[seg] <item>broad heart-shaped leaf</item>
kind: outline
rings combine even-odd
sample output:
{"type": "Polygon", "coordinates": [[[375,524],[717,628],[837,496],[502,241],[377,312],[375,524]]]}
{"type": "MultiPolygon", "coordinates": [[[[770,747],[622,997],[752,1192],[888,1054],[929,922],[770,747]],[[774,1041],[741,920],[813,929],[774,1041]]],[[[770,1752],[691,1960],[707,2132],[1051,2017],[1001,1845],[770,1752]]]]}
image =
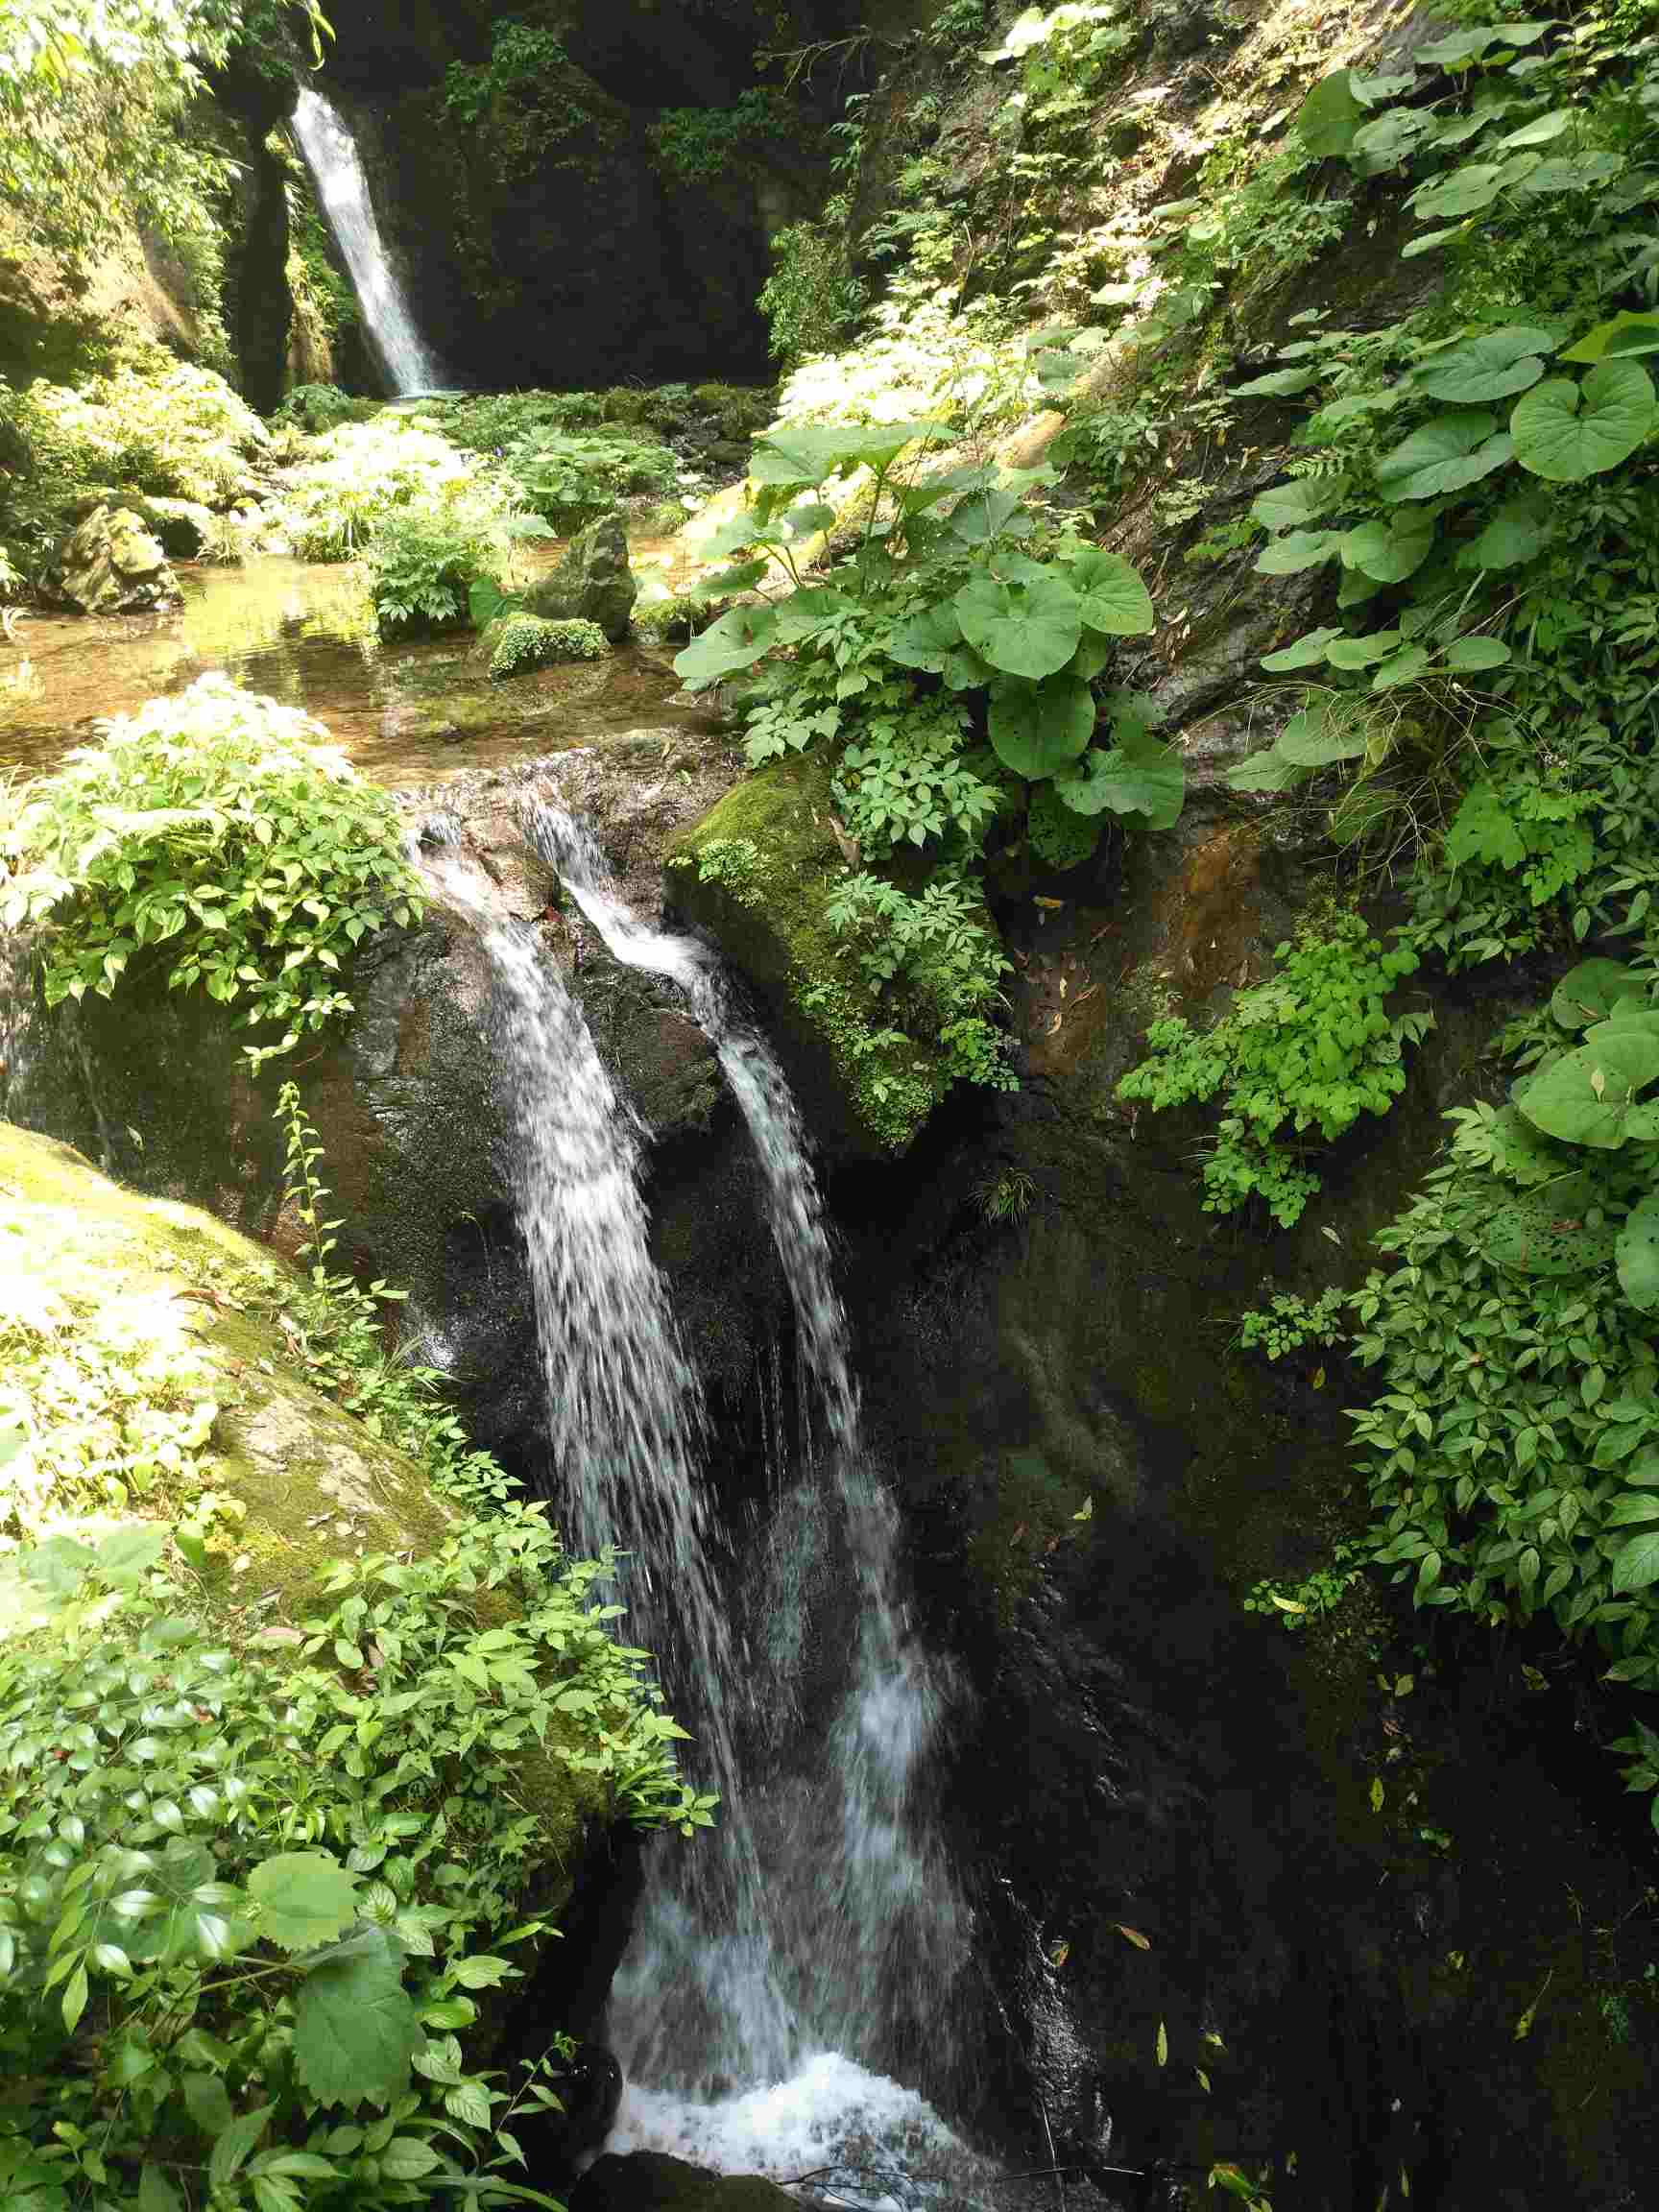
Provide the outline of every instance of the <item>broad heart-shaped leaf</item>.
{"type": "Polygon", "coordinates": [[[1550,540],[1552,519],[1550,495],[1535,491],[1516,495],[1501,504],[1479,536],[1459,558],[1459,565],[1493,570],[1518,565],[1532,559],[1550,540]]]}
{"type": "Polygon", "coordinates": [[[1309,772],[1364,755],[1367,744],[1367,730],[1363,716],[1345,704],[1347,694],[1334,698],[1315,698],[1315,702],[1291,719],[1276,741],[1274,750],[1284,759],[1309,772]]]}
{"type": "Polygon", "coordinates": [[[1469,163],[1429,185],[1419,187],[1408,203],[1415,213],[1424,218],[1460,218],[1480,210],[1492,204],[1504,186],[1506,164],[1491,162],[1469,163]]]}
{"type": "Polygon", "coordinates": [[[770,433],[756,445],[750,466],[751,478],[758,483],[810,485],[867,467],[880,471],[909,445],[936,445],[950,438],[950,425],[934,421],[913,421],[890,424],[864,426],[788,425],[770,433]]]}
{"type": "Polygon", "coordinates": [[[1501,639],[1484,636],[1467,636],[1454,640],[1441,651],[1440,660],[1444,666],[1456,673],[1472,673],[1491,670],[1505,664],[1512,659],[1510,647],[1501,639]]]}
{"type": "Polygon", "coordinates": [[[1095,706],[1087,685],[1070,675],[1054,675],[1038,684],[1011,682],[999,683],[993,687],[988,722],[989,735],[998,757],[1013,772],[1033,781],[1050,777],[1075,759],[1089,744],[1095,723],[1095,706]]]}
{"type": "Polygon", "coordinates": [[[794,644],[804,642],[817,636],[837,619],[854,611],[854,602],[830,587],[809,587],[795,591],[780,602],[772,613],[771,640],[781,644],[794,644]]]}
{"type": "Polygon", "coordinates": [[[1027,830],[1033,853],[1047,867],[1062,871],[1088,859],[1097,846],[1101,827],[1098,821],[1086,818],[1065,804],[1052,780],[1032,785],[1028,805],[1027,830]]]}
{"type": "Polygon", "coordinates": [[[1614,1232],[1610,1226],[1590,1227],[1584,1217],[1597,1202],[1594,1179],[1579,1174],[1559,1178],[1537,1189],[1504,1197],[1487,1217],[1479,1234],[1479,1247],[1494,1263],[1511,1272],[1541,1276],[1563,1276],[1589,1272],[1605,1265],[1614,1249],[1614,1232]]]}
{"type": "Polygon", "coordinates": [[[408,2085],[412,2058],[422,2040],[413,2003],[401,1985],[402,1957],[395,1938],[381,1927],[365,1925],[311,1966],[294,2000],[293,2056],[300,2082],[319,2103],[356,2108],[365,2099],[384,2108],[408,2085]]]}
{"type": "Polygon", "coordinates": [[[1427,499],[1464,487],[1505,464],[1513,455],[1508,436],[1495,433],[1496,420],[1487,410],[1473,408],[1435,416],[1377,462],[1377,482],[1384,499],[1393,502],[1427,499]]]}
{"type": "Polygon", "coordinates": [[[1082,621],[1090,629],[1111,637],[1149,635],[1155,627],[1155,613],[1150,596],[1138,571],[1123,558],[1088,545],[1074,557],[1070,566],[1070,579],[1081,598],[1082,621]]]}
{"type": "Polygon", "coordinates": [[[1435,517],[1432,509],[1411,507],[1386,521],[1377,517],[1344,533],[1339,553],[1345,568],[1356,568],[1380,583],[1402,582],[1413,574],[1427,559],[1434,543],[1435,517]]]}
{"type": "Polygon", "coordinates": [[[1247,792],[1279,793],[1306,780],[1311,772],[1309,768],[1286,758],[1276,743],[1226,771],[1228,783],[1234,789],[1247,792]]]}
{"type": "Polygon", "coordinates": [[[166,1531],[151,1524],[123,1524],[101,1540],[97,1548],[97,1571],[102,1579],[112,1588],[133,1588],[159,1559],[166,1545],[166,1531]]]}
{"type": "Polygon", "coordinates": [[[729,674],[753,666],[765,654],[774,639],[776,618],[772,608],[764,606],[739,606],[731,609],[676,656],[674,669],[690,689],[700,689],[729,674]]]}
{"type": "Polygon", "coordinates": [[[1007,674],[1036,681],[1062,670],[1074,655],[1081,636],[1082,615],[1077,593],[1057,574],[1039,572],[1027,580],[1004,580],[990,574],[975,575],[958,590],[952,603],[964,637],[992,666],[1007,674]]]}
{"type": "Polygon", "coordinates": [[[1615,1594],[1646,1589],[1659,1581],[1659,1530],[1644,1531],[1630,1540],[1613,1559],[1611,1588],[1615,1594]]]}
{"type": "Polygon", "coordinates": [[[1558,358],[1569,363],[1593,365],[1607,357],[1634,357],[1659,352],[1659,315],[1623,310],[1609,320],[1595,326],[1572,346],[1562,349],[1558,358]]]}
{"type": "Polygon", "coordinates": [[[1621,1004],[1633,1000],[1645,1006],[1647,993],[1625,963],[1608,958],[1591,958],[1579,963],[1560,979],[1551,999],[1551,1015],[1565,1028],[1577,1030],[1607,1019],[1621,1004]]]}
{"type": "Polygon", "coordinates": [[[902,665],[935,674],[943,673],[949,657],[961,644],[962,630],[953,608],[948,601],[930,606],[900,626],[890,638],[886,648],[887,657],[902,665]]]}
{"type": "MultiPolygon", "coordinates": [[[[1659,1192],[1650,1192],[1632,1209],[1619,1232],[1616,1248],[1617,1277],[1627,1300],[1642,1312],[1659,1310],[1659,1192]]],[[[1659,1515],[1659,1501],[1655,1502],[1655,1513],[1659,1515]]]]}
{"type": "Polygon", "coordinates": [[[1551,349],[1553,333],[1530,326],[1507,325],[1477,337],[1437,355],[1416,371],[1415,384],[1431,397],[1448,401],[1473,403],[1508,397],[1525,391],[1544,376],[1543,355],[1551,349]]]}
{"type": "Polygon", "coordinates": [[[1630,1030],[1604,1037],[1599,1044],[1586,1043],[1549,1063],[1514,1088],[1514,1101],[1525,1118],[1548,1136],[1600,1150],[1618,1150],[1630,1133],[1627,1127],[1639,1093],[1659,1076],[1659,1033],[1630,1030]]]}
{"type": "Polygon", "coordinates": [[[1179,819],[1186,792],[1183,757],[1175,748],[1146,734],[1124,732],[1124,742],[1106,750],[1090,752],[1072,773],[1055,777],[1055,791],[1066,805],[1086,816],[1110,811],[1120,816],[1141,815],[1152,829],[1168,829],[1179,819]]]}
{"type": "Polygon", "coordinates": [[[1268,574],[1293,574],[1321,565],[1338,554],[1347,534],[1338,530],[1292,530],[1272,541],[1258,558],[1255,566],[1258,572],[1268,574]]]}
{"type": "Polygon", "coordinates": [[[1332,476],[1297,479],[1273,487],[1258,495],[1252,504],[1251,517],[1272,532],[1304,527],[1339,505],[1347,493],[1349,480],[1345,472],[1332,476]]]}
{"type": "Polygon", "coordinates": [[[1311,88],[1297,112],[1293,125],[1309,153],[1319,158],[1346,154],[1367,111],[1350,89],[1349,71],[1344,68],[1325,77],[1311,88]]]}
{"type": "Polygon", "coordinates": [[[1650,378],[1638,361],[1607,359],[1589,372],[1581,387],[1567,378],[1551,378],[1519,399],[1510,419],[1517,461],[1531,473],[1554,482],[1576,482],[1618,466],[1643,444],[1652,428],[1659,408],[1650,378]]]}
{"type": "Polygon", "coordinates": [[[1338,628],[1323,626],[1304,635],[1289,645],[1261,659],[1261,667],[1276,673],[1286,672],[1323,663],[1326,658],[1326,649],[1330,642],[1344,636],[1338,628]]]}
{"type": "Polygon", "coordinates": [[[263,1862],[248,1878],[247,1891],[261,1906],[259,1932],[283,1950],[298,1951],[331,1941],[353,1922],[358,1876],[340,1865],[329,1854],[319,1850],[281,1854],[263,1862]]]}

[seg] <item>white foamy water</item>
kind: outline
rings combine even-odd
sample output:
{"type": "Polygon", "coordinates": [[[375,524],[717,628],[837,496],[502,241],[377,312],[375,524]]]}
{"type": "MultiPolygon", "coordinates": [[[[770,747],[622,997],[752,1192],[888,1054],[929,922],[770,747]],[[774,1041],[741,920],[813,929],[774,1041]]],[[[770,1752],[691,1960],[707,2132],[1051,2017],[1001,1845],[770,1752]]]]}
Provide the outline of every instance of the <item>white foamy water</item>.
{"type": "Polygon", "coordinates": [[[308,86],[300,91],[293,117],[294,132],[314,180],[330,229],[346,262],[369,335],[397,396],[434,390],[445,381],[439,362],[421,336],[395,268],[387,255],[355,141],[343,118],[324,96],[308,86]]]}
{"type": "Polygon", "coordinates": [[[794,1305],[801,1381],[797,1463],[780,1483],[739,1611],[751,1676],[743,1796],[758,1860],[766,1969],[789,2006],[785,2062],[754,2039],[742,1992],[712,1993],[697,1960],[709,1937],[678,1856],[657,1853],[637,1930],[613,1988],[610,2034],[627,2073],[685,2115],[774,2094],[816,2066],[846,2066],[865,2083],[879,2081],[853,2058],[893,2064],[896,2053],[948,2066],[956,2024],[950,1992],[966,1953],[966,1917],[917,1785],[942,1716],[937,1676],[912,1632],[902,1581],[898,1512],[863,1444],[844,1311],[834,1286],[831,1246],[799,1114],[782,1070],[762,1036],[741,1016],[713,956],[690,939],[648,927],[620,900],[592,835],[555,804],[533,800],[524,811],[535,841],[616,959],[674,981],[709,1039],[750,1133],[775,1243],[794,1305]],[[793,1722],[814,1637],[840,1633],[847,1646],[838,1708],[827,1737],[804,1744],[793,1722]]]}
{"type": "Polygon", "coordinates": [[[817,2052],[787,2078],[709,2104],[699,2104],[629,2083],[607,2147],[611,2151],[659,2150],[726,2173],[763,2173],[781,2181],[814,2176],[810,2193],[817,2200],[829,2195],[871,2208],[894,2207],[943,2195],[959,2196],[994,2184],[994,2170],[971,2152],[918,2094],[835,2052],[817,2052]]]}

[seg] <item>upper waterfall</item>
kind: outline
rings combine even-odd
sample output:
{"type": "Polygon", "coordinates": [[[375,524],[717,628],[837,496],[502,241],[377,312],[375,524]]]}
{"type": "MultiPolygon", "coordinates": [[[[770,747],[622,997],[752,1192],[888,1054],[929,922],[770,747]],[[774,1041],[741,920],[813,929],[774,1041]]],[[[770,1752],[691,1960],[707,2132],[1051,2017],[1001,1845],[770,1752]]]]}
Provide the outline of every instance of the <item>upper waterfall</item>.
{"type": "Polygon", "coordinates": [[[431,390],[445,381],[441,366],[420,334],[400,281],[388,258],[354,138],[342,117],[323,95],[307,87],[300,91],[292,123],[331,231],[346,261],[369,335],[397,396],[431,390]]]}

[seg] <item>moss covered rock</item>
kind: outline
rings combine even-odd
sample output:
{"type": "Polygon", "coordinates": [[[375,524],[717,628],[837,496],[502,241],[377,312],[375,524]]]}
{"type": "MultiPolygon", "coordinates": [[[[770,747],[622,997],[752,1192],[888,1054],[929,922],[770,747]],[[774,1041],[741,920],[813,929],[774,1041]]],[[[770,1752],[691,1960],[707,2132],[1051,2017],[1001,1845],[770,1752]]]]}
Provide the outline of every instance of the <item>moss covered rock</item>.
{"type": "Polygon", "coordinates": [[[880,1158],[905,1152],[949,1084],[942,1049],[899,1036],[884,1022],[851,948],[826,919],[826,908],[845,873],[846,859],[836,841],[829,768],[805,756],[769,764],[730,792],[676,841],[666,855],[668,900],[708,930],[766,999],[813,1134],[835,1148],[880,1158]]]}
{"type": "Polygon", "coordinates": [[[124,1190],[65,1144],[0,1122],[0,1328],[8,1374],[27,1408],[29,1444],[9,1473],[8,1514],[14,1536],[106,1514],[179,1519],[196,1513],[207,1490],[226,1501],[213,1522],[227,1539],[209,1551],[205,1578],[212,1599],[263,1626],[301,1617],[315,1602],[325,1563],[351,1551],[422,1551],[441,1541],[452,1518],[413,1461],[373,1434],[314,1385],[282,1311],[296,1281],[288,1264],[198,1209],[124,1190]],[[133,1457],[135,1434],[154,1445],[133,1457]]]}
{"type": "Polygon", "coordinates": [[[630,565],[627,540],[621,519],[613,514],[594,522],[572,539],[557,568],[535,586],[527,597],[531,613],[556,623],[568,624],[577,621],[597,625],[607,638],[618,642],[627,633],[638,587],[630,565]]]}
{"type": "Polygon", "coordinates": [[[135,514],[125,508],[111,509],[101,503],[69,533],[57,550],[51,579],[52,595],[81,612],[97,614],[162,610],[181,604],[181,593],[161,546],[135,514]]]}

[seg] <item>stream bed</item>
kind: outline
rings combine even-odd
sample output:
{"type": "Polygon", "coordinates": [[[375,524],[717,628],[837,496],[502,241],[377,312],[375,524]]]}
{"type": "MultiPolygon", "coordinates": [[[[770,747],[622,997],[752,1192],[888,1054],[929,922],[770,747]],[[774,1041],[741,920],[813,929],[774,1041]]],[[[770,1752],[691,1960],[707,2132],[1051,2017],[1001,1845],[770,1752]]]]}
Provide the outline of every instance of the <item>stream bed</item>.
{"type": "MultiPolygon", "coordinates": [[[[239,567],[179,564],[183,608],[159,615],[22,614],[0,651],[0,769],[49,772],[69,750],[95,740],[98,718],[132,710],[152,697],[182,690],[204,673],[222,670],[248,689],[276,697],[318,717],[362,775],[393,787],[444,782],[457,774],[639,728],[705,728],[708,717],[695,707],[673,703],[682,688],[671,665],[672,647],[657,653],[630,641],[597,662],[577,662],[493,682],[473,635],[387,642],[376,635],[361,567],[261,557],[239,567]]],[[[635,558],[666,568],[666,549],[641,544],[635,558]]]]}

